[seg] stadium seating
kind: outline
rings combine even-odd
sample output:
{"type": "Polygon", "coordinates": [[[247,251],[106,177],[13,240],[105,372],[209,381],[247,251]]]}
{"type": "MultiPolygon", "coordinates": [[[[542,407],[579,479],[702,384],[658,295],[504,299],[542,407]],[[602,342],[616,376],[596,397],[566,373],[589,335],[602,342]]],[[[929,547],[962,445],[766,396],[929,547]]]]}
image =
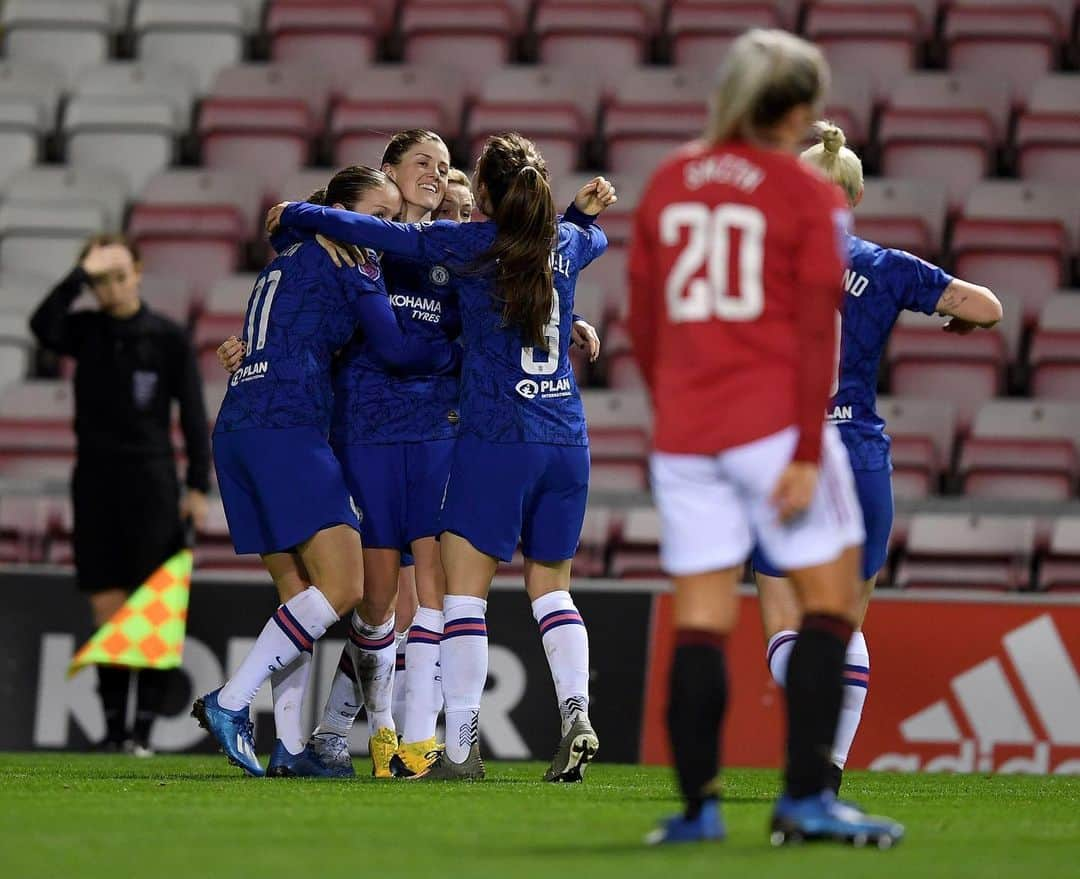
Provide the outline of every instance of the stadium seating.
{"type": "Polygon", "coordinates": [[[59,208],[69,205],[92,204],[102,211],[106,230],[117,231],[122,227],[129,183],[123,173],[109,168],[40,165],[20,172],[9,181],[5,195],[13,201],[28,202],[33,201],[59,208]]]}
{"type": "Polygon", "coordinates": [[[1064,400],[1080,403],[1080,293],[1075,292],[1053,295],[1043,307],[1038,326],[1033,335],[1028,361],[1031,367],[1031,390],[1036,398],[1064,400]]]}
{"type": "Polygon", "coordinates": [[[887,93],[892,84],[916,66],[916,50],[920,40],[922,25],[918,11],[913,7],[901,4],[874,4],[856,5],[823,3],[810,5],[804,24],[804,33],[822,48],[837,79],[870,76],[880,94],[887,93]]]}
{"type": "Polygon", "coordinates": [[[881,396],[878,401],[877,412],[886,422],[886,431],[892,439],[893,475],[894,492],[897,497],[919,499],[935,493],[941,473],[949,468],[952,460],[957,421],[956,407],[946,400],[911,397],[895,397],[881,396]]]}
{"type": "Polygon", "coordinates": [[[905,249],[929,259],[938,259],[944,247],[944,232],[946,216],[946,193],[943,187],[930,181],[892,178],[872,179],[865,180],[864,196],[855,213],[855,232],[859,236],[885,246],[905,249]]]}
{"type": "Polygon", "coordinates": [[[0,263],[5,271],[46,277],[53,281],[58,280],[70,270],[86,238],[106,229],[106,216],[101,208],[91,203],[57,206],[31,201],[25,202],[8,200],[0,204],[0,263]]]}
{"type": "Polygon", "coordinates": [[[1079,467],[1076,449],[1071,440],[1024,440],[971,437],[964,443],[958,467],[964,494],[971,497],[1027,499],[1042,501],[1066,501],[1074,494],[1079,467]]]}
{"type": "Polygon", "coordinates": [[[674,0],[668,15],[666,32],[670,41],[672,60],[678,66],[688,68],[698,67],[704,70],[714,71],[718,61],[733,41],[744,31],[753,27],[777,27],[782,23],[781,14],[773,2],[716,2],[712,0],[674,0]]]}
{"type": "Polygon", "coordinates": [[[650,24],[646,9],[634,2],[608,2],[594,3],[587,0],[539,0],[532,26],[538,43],[538,56],[541,63],[588,69],[588,75],[605,79],[610,83],[614,83],[622,71],[634,68],[647,60],[650,31],[650,24]]]}
{"type": "Polygon", "coordinates": [[[1072,442],[1080,452],[1080,404],[1055,401],[1015,400],[993,400],[983,404],[979,410],[972,426],[972,437],[1015,440],[1039,440],[1072,442]]]}
{"type": "Polygon", "coordinates": [[[168,63],[126,62],[111,62],[84,70],[74,89],[75,96],[121,101],[142,99],[167,102],[172,108],[176,132],[183,133],[190,127],[191,111],[197,88],[197,80],[188,66],[168,63]]]}
{"type": "Polygon", "coordinates": [[[41,143],[54,126],[64,79],[63,70],[52,63],[0,61],[0,187],[4,186],[13,174],[36,163],[42,155],[41,143]]]}
{"type": "Polygon", "coordinates": [[[1067,186],[1009,181],[982,181],[973,189],[953,230],[952,246],[955,275],[1000,290],[1007,290],[1022,297],[1026,322],[1033,323],[1047,298],[1062,285],[1067,273],[1067,258],[1076,248],[1080,231],[1080,216],[1075,208],[1080,191],[1067,186]]]}
{"type": "Polygon", "coordinates": [[[3,37],[4,54],[9,60],[37,62],[46,61],[62,68],[68,83],[73,85],[85,68],[106,61],[113,24],[110,6],[103,0],[83,0],[73,3],[62,0],[7,0],[0,15],[3,37]]]}
{"type": "Polygon", "coordinates": [[[1080,185],[1080,77],[1075,73],[1047,76],[1035,84],[1025,110],[1018,118],[1015,139],[1018,151],[1018,165],[1020,176],[1026,180],[1080,185]]]}
{"type": "Polygon", "coordinates": [[[994,146],[1004,138],[1007,129],[1009,108],[1008,92],[1003,80],[982,74],[966,75],[922,73],[907,76],[899,80],[891,91],[879,121],[878,139],[881,145],[883,170],[888,176],[918,178],[937,181],[948,188],[951,208],[959,208],[975,183],[993,169],[996,156],[994,146]]]}
{"type": "Polygon", "coordinates": [[[136,41],[136,54],[142,60],[173,63],[187,66],[194,73],[200,92],[206,92],[218,70],[242,60],[246,24],[244,7],[235,0],[186,0],[182,4],[165,0],[140,0],[135,10],[133,25],[136,41]]]}
{"type": "Polygon", "coordinates": [[[897,569],[895,584],[902,588],[937,587],[971,587],[1007,590],[1023,588],[1029,584],[1031,559],[1034,554],[1036,526],[1034,518],[1019,516],[985,516],[970,514],[917,514],[912,517],[908,531],[905,554],[897,569]]]}
{"type": "Polygon", "coordinates": [[[380,28],[380,11],[375,5],[337,0],[277,0],[267,10],[266,30],[271,42],[271,54],[276,61],[305,64],[325,72],[340,72],[374,60],[380,28]]]}
{"type": "Polygon", "coordinates": [[[659,553],[660,531],[660,522],[658,512],[652,508],[631,508],[625,512],[622,525],[613,542],[610,566],[612,576],[626,578],[662,576],[659,553]]]}
{"type": "Polygon", "coordinates": [[[1080,591],[1080,517],[1072,516],[1063,516],[1054,523],[1047,554],[1042,560],[1039,569],[1037,580],[1038,587],[1044,590],[1067,591],[1076,592],[1080,591]]]}
{"type": "Polygon", "coordinates": [[[208,380],[220,380],[223,375],[215,352],[222,342],[231,335],[241,335],[244,316],[257,275],[252,272],[230,276],[217,281],[210,289],[198,321],[193,342],[199,357],[201,373],[208,380]]]}
{"type": "Polygon", "coordinates": [[[1035,81],[1051,70],[1056,60],[1058,48],[1071,21],[1071,10],[1067,12],[1069,21],[1064,21],[1050,3],[1020,4],[1007,0],[958,0],[949,5],[945,12],[943,35],[948,52],[949,69],[955,71],[982,72],[994,70],[1008,80],[1014,98],[1020,103],[1025,99],[1035,81]]]}
{"type": "Polygon", "coordinates": [[[583,79],[579,71],[558,66],[509,67],[493,73],[486,79],[479,97],[468,116],[470,155],[478,155],[488,135],[508,130],[515,130],[534,140],[544,156],[550,173],[556,177],[573,171],[578,165],[584,147],[594,134],[596,125],[596,107],[599,95],[599,84],[591,79],[583,79]]]}
{"type": "Polygon", "coordinates": [[[712,89],[712,76],[702,69],[643,69],[624,74],[613,88],[613,95],[605,110],[603,123],[607,145],[607,165],[613,174],[631,174],[641,177],[647,176],[665,155],[684,142],[700,135],[704,127],[708,97],[712,89]]]}
{"type": "Polygon", "coordinates": [[[520,32],[520,23],[512,8],[498,1],[474,3],[430,0],[407,0],[401,12],[400,28],[404,44],[403,53],[405,62],[454,68],[462,71],[473,91],[477,91],[488,73],[511,61],[514,43],[520,32]]]}

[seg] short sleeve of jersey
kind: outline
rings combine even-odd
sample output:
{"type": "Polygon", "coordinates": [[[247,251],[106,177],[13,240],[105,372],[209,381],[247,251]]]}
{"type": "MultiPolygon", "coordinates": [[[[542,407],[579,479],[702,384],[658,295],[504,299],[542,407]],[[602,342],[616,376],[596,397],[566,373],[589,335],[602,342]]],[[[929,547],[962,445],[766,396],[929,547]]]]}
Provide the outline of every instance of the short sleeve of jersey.
{"type": "Polygon", "coordinates": [[[882,249],[877,258],[879,276],[885,278],[891,294],[895,299],[899,308],[933,315],[943,292],[954,278],[941,269],[903,250],[891,249],[882,249]]]}

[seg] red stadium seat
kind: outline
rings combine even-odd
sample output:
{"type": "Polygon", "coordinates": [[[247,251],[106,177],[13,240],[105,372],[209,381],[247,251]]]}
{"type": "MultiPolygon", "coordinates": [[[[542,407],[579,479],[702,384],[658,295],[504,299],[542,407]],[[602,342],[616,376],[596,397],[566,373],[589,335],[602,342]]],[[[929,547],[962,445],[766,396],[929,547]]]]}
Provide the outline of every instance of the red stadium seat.
{"type": "Polygon", "coordinates": [[[972,437],[1003,440],[1060,441],[1072,442],[1080,454],[1080,403],[1070,403],[1054,401],[993,400],[986,403],[980,408],[972,428],[972,437]]]}
{"type": "Polygon", "coordinates": [[[1078,473],[1078,459],[1076,447],[1068,440],[1037,439],[1025,440],[971,437],[964,444],[958,468],[965,494],[972,497],[1002,499],[1011,498],[1044,501],[1066,501],[1073,495],[1078,473]]]}
{"type": "Polygon", "coordinates": [[[224,374],[217,360],[216,350],[225,339],[232,335],[240,336],[243,331],[243,323],[250,295],[258,275],[253,273],[240,273],[217,281],[210,289],[205,302],[205,307],[195,327],[194,345],[199,358],[202,375],[210,381],[223,379],[224,374]]]}
{"type": "Polygon", "coordinates": [[[1022,4],[1006,0],[957,0],[946,10],[943,33],[948,52],[949,70],[976,73],[993,71],[1007,80],[1013,96],[1019,104],[1026,97],[1034,83],[1054,67],[1059,46],[1064,36],[1064,24],[1051,4],[1022,4]]]}
{"type": "Polygon", "coordinates": [[[1055,521],[1047,554],[1039,566],[1038,585],[1041,590],[1080,592],[1080,516],[1062,516],[1055,521]]]}
{"type": "Polygon", "coordinates": [[[272,56],[275,60],[311,65],[328,72],[370,62],[376,55],[380,18],[378,4],[343,0],[277,0],[268,8],[265,29],[270,38],[272,56]]]}
{"type": "Polygon", "coordinates": [[[1080,403],[1080,294],[1073,292],[1058,294],[1049,299],[1043,308],[1038,327],[1033,335],[1029,357],[1032,378],[1031,386],[1034,396],[1041,399],[1055,399],[1080,403]]]}
{"type": "Polygon", "coordinates": [[[608,165],[612,174],[640,174],[647,176],[666,154],[683,143],[701,135],[707,112],[707,101],[712,88],[712,75],[703,70],[687,69],[668,70],[643,68],[624,74],[613,88],[613,96],[604,112],[604,128],[607,144],[608,165]]]}
{"type": "Polygon", "coordinates": [[[598,84],[582,76],[580,71],[555,67],[521,67],[502,70],[488,77],[479,99],[469,114],[468,124],[471,155],[478,155],[487,136],[509,130],[518,131],[533,140],[545,158],[549,172],[554,176],[560,176],[577,168],[584,145],[595,131],[598,84]]]}
{"type": "Polygon", "coordinates": [[[186,327],[190,320],[195,299],[191,283],[185,278],[172,275],[158,275],[144,272],[140,289],[140,297],[150,308],[186,327]]]}
{"type": "Polygon", "coordinates": [[[947,186],[951,208],[958,209],[976,182],[992,170],[995,144],[1004,138],[1007,128],[1009,107],[1007,91],[1002,80],[986,75],[915,74],[904,78],[893,88],[879,122],[878,138],[881,144],[883,172],[889,176],[928,179],[947,186]]]}
{"type": "Polygon", "coordinates": [[[834,79],[830,85],[823,117],[830,120],[843,129],[848,143],[857,149],[869,141],[872,114],[874,105],[873,86],[868,78],[847,76],[834,79]]]}
{"type": "Polygon", "coordinates": [[[935,475],[943,468],[948,467],[952,459],[957,427],[957,416],[956,407],[948,401],[935,398],[882,396],[878,399],[877,412],[886,422],[886,432],[893,438],[895,459],[897,444],[908,447],[900,456],[910,466],[915,460],[910,451],[918,449],[930,474],[935,475]]]}
{"type": "Polygon", "coordinates": [[[593,455],[591,465],[589,485],[590,491],[614,494],[631,493],[641,493],[648,490],[648,479],[647,466],[645,460],[614,459],[600,458],[593,455]]]}
{"type": "Polygon", "coordinates": [[[952,245],[956,275],[995,289],[1011,291],[1022,298],[1026,319],[1031,323],[1044,302],[1064,281],[1067,256],[1076,249],[1080,219],[1075,209],[1080,190],[1059,185],[984,180],[973,189],[954,228],[952,245]]]}
{"type": "Polygon", "coordinates": [[[615,540],[610,567],[612,576],[626,578],[663,576],[659,554],[660,532],[660,522],[658,512],[652,508],[632,508],[626,512],[622,528],[615,540]]]}
{"type": "Polygon", "coordinates": [[[666,31],[670,39],[674,64],[683,67],[696,67],[713,72],[729,46],[743,32],[753,27],[770,28],[786,25],[793,26],[793,17],[785,20],[775,2],[738,2],[734,0],[676,0],[672,3],[667,22],[666,31]]]}
{"type": "Polygon", "coordinates": [[[537,38],[539,59],[542,63],[589,69],[590,76],[618,76],[619,72],[646,62],[651,28],[648,14],[640,4],[632,2],[606,2],[596,3],[579,0],[540,0],[533,22],[533,30],[537,38]],[[594,69],[590,61],[601,58],[603,63],[594,69]]]}
{"type": "Polygon", "coordinates": [[[932,443],[925,437],[892,437],[891,454],[893,469],[892,478],[893,490],[895,497],[907,500],[922,500],[936,492],[938,479],[940,475],[940,466],[936,460],[932,443]]]}
{"type": "Polygon", "coordinates": [[[947,200],[944,188],[932,182],[892,178],[878,179],[869,178],[865,182],[864,195],[855,212],[855,230],[857,235],[884,246],[904,249],[928,259],[938,258],[943,250],[947,200]]]}
{"type": "Polygon", "coordinates": [[[250,99],[259,101],[289,99],[306,104],[315,122],[321,125],[331,94],[332,84],[323,69],[309,65],[288,63],[251,63],[232,66],[223,69],[215,76],[209,98],[250,99]]]}
{"type": "Polygon", "coordinates": [[[910,521],[905,554],[897,570],[896,585],[905,588],[975,588],[1009,590],[1025,588],[1030,584],[1030,565],[1035,546],[1035,520],[1029,517],[985,516],[974,514],[915,514],[910,521]]]}
{"type": "Polygon", "coordinates": [[[202,101],[198,127],[204,165],[212,169],[244,169],[259,178],[264,191],[268,191],[279,180],[307,163],[311,147],[311,138],[319,134],[319,127],[314,123],[307,102],[293,98],[239,98],[213,97],[202,101]],[[257,161],[252,161],[253,154],[258,156],[257,161]]]}
{"type": "Polygon", "coordinates": [[[606,558],[608,546],[615,526],[615,516],[610,508],[600,506],[590,505],[586,512],[579,545],[574,561],[574,573],[579,576],[594,577],[603,576],[606,571],[606,558]]]}
{"type": "Polygon", "coordinates": [[[804,29],[805,35],[822,48],[837,79],[842,79],[849,76],[872,77],[879,94],[886,94],[891,86],[915,66],[917,49],[922,31],[922,23],[916,8],[902,4],[871,4],[859,5],[820,3],[811,6],[805,18],[804,29]]]}
{"type": "Polygon", "coordinates": [[[1018,159],[1020,176],[1026,180],[1080,185],[1080,84],[1075,74],[1061,74],[1041,79],[1035,84],[1025,110],[1018,119],[1015,139],[1019,153],[1018,159]]]}
{"type": "Polygon", "coordinates": [[[651,434],[651,410],[647,395],[639,391],[621,391],[583,390],[582,397],[589,429],[592,455],[606,458],[644,459],[649,449],[648,441],[651,434]]]}
{"type": "Polygon", "coordinates": [[[498,0],[473,3],[432,0],[409,0],[402,10],[400,28],[404,43],[404,61],[415,64],[420,63],[460,69],[472,87],[477,89],[487,74],[510,61],[514,42],[520,30],[520,23],[513,9],[498,0]]]}
{"type": "Polygon", "coordinates": [[[887,354],[890,372],[890,389],[893,394],[908,396],[932,396],[955,403],[959,428],[963,432],[971,422],[980,404],[1003,390],[1004,369],[1006,361],[1006,345],[1002,335],[994,331],[981,332],[960,338],[942,331],[943,320],[905,313],[891,335],[887,354]]]}
{"type": "Polygon", "coordinates": [[[184,277],[193,284],[196,296],[199,301],[213,282],[234,273],[240,262],[240,246],[256,233],[257,224],[261,235],[261,217],[257,217],[260,205],[258,185],[248,175],[234,171],[179,169],[160,174],[150,181],[132,210],[128,230],[141,248],[144,263],[149,271],[184,277]]]}

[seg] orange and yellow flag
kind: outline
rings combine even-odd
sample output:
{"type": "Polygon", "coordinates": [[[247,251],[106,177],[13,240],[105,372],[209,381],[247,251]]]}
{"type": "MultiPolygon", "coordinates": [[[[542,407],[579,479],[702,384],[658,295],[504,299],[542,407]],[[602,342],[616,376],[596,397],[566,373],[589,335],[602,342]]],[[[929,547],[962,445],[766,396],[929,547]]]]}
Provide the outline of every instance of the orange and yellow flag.
{"type": "Polygon", "coordinates": [[[162,565],[89,640],[74,656],[68,670],[68,677],[90,664],[161,669],[181,666],[194,553],[184,548],[162,565]]]}

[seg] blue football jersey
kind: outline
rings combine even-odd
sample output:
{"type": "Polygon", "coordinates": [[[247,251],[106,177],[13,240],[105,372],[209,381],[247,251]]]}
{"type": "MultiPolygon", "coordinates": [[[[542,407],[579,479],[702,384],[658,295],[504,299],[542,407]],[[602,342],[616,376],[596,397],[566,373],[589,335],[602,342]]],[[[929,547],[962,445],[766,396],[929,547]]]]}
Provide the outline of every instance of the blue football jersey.
{"type": "Polygon", "coordinates": [[[534,442],[562,445],[587,445],[588,440],[582,404],[569,359],[575,285],[579,272],[606,249],[607,241],[600,227],[560,221],[557,242],[551,256],[556,297],[545,333],[548,343],[547,351],[524,345],[520,329],[503,327],[492,273],[477,271],[477,264],[496,238],[494,222],[459,224],[448,222],[399,224],[325,207],[300,203],[287,207],[281,223],[393,253],[432,268],[446,269],[457,291],[465,352],[461,380],[461,430],[494,442],[534,442]]]}
{"type": "MultiPolygon", "coordinates": [[[[337,365],[334,383],[335,403],[331,434],[334,444],[368,444],[440,440],[453,438],[457,432],[460,380],[458,375],[399,375],[385,369],[361,332],[342,354],[337,365]]],[[[391,302],[403,331],[411,337],[436,343],[460,336],[461,324],[456,293],[449,272],[441,266],[428,266],[389,255],[382,262],[391,302]]]]}
{"type": "Polygon", "coordinates": [[[886,347],[889,335],[900,313],[905,310],[933,314],[940,297],[953,278],[946,272],[905,251],[886,248],[849,235],[849,266],[844,275],[845,296],[842,308],[838,384],[828,412],[829,421],[838,425],[855,469],[873,470],[888,467],[890,442],[885,432],[885,424],[876,411],[876,393],[880,359],[886,347]]]}
{"type": "Polygon", "coordinates": [[[331,368],[333,358],[360,327],[385,363],[399,370],[449,372],[459,368],[461,354],[447,342],[410,339],[403,334],[385,291],[380,264],[374,258],[359,268],[335,267],[326,252],[310,238],[301,236],[286,248],[260,273],[249,300],[242,337],[248,347],[240,368],[233,374],[215,426],[215,432],[260,428],[316,427],[325,435],[329,432],[333,403],[331,368]]]}

